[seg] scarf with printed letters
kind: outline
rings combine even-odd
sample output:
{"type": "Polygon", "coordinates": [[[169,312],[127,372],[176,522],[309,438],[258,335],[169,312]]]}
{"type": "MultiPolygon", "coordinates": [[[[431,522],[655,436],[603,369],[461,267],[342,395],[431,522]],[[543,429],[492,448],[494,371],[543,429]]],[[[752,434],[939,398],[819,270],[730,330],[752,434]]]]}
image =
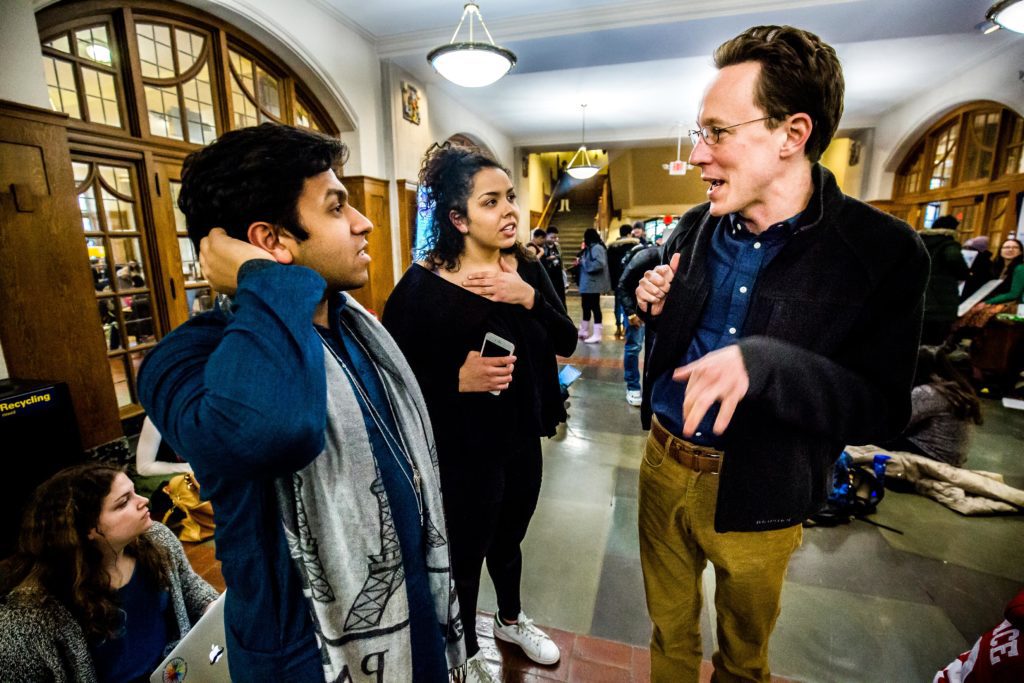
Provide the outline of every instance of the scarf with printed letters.
{"type": "MultiPolygon", "coordinates": [[[[411,680],[413,668],[407,599],[401,553],[384,487],[376,466],[357,397],[340,363],[324,344],[327,389],[327,417],[325,450],[301,471],[277,481],[277,496],[290,552],[304,580],[304,594],[310,606],[326,681],[411,680]]],[[[446,657],[451,680],[462,681],[466,658],[458,604],[452,579],[436,457],[429,418],[419,386],[401,351],[380,324],[349,296],[341,312],[342,323],[356,334],[379,373],[399,430],[397,439],[403,444],[418,476],[429,582],[438,624],[446,635],[446,657]]]]}

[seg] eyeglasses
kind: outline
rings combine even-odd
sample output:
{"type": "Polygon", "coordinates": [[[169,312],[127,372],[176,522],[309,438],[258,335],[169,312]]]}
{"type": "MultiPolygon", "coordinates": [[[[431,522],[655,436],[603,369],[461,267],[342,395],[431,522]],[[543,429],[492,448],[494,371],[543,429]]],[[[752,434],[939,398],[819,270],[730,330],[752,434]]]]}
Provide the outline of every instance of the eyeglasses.
{"type": "Polygon", "coordinates": [[[702,127],[696,130],[690,130],[688,134],[692,145],[696,146],[699,140],[703,140],[705,144],[710,145],[718,144],[721,133],[751,123],[763,121],[773,118],[769,116],[739,123],[724,127],[702,127]]]}

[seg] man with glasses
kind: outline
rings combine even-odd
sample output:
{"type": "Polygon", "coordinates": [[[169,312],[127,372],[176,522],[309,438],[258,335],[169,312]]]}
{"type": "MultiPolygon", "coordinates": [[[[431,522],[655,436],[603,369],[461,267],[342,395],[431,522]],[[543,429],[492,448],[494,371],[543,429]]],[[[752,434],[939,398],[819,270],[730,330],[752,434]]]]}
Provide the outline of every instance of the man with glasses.
{"type": "Polygon", "coordinates": [[[653,681],[698,681],[702,650],[700,631],[702,573],[708,560],[715,566],[718,647],[713,659],[717,681],[769,681],[767,644],[779,612],[782,583],[790,557],[801,541],[803,521],[824,503],[833,465],[844,444],[877,442],[898,434],[910,416],[910,392],[920,331],[928,260],[920,241],[906,224],[843,194],[830,172],[817,163],[834,134],[842,114],[844,81],[835,51],[813,34],[790,27],[763,26],[750,29],[715,50],[717,73],[702,100],[690,163],[700,167],[709,201],[684,214],[665,247],[662,265],[646,273],[636,291],[654,340],[644,384],[642,419],[651,429],[640,472],[639,505],[640,548],[648,606],[654,626],[651,645],[653,681]]]}

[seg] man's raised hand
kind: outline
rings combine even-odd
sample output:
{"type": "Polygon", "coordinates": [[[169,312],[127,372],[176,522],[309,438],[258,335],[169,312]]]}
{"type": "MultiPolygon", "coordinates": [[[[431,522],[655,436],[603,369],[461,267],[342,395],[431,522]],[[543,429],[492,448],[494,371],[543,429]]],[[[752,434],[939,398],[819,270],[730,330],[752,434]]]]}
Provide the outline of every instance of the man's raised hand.
{"type": "Polygon", "coordinates": [[[636,291],[638,306],[644,311],[653,316],[660,315],[667,295],[679,265],[680,255],[677,251],[672,257],[668,265],[664,264],[647,271],[639,282],[636,291]]]}

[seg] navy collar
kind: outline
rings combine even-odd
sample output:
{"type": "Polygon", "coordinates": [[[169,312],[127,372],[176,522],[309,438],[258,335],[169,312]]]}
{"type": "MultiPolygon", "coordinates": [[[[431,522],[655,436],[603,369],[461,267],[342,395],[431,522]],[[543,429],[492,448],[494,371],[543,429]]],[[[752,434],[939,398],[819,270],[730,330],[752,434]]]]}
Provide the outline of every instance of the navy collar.
{"type": "MultiPolygon", "coordinates": [[[[805,212],[801,212],[785,220],[774,224],[767,229],[755,237],[765,240],[785,239],[795,233],[801,227],[801,220],[805,212]]],[[[728,215],[726,224],[729,236],[736,239],[749,239],[756,236],[746,227],[746,220],[738,213],[732,213],[728,215]]]]}

